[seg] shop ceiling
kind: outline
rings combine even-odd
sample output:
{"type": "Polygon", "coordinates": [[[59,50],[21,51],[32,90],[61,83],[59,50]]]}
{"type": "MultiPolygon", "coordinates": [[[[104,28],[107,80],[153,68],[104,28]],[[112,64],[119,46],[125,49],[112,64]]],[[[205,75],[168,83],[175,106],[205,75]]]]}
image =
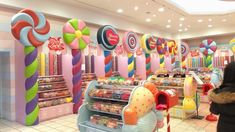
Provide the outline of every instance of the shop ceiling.
{"type": "MultiPolygon", "coordinates": [[[[201,1],[195,0],[66,0],[66,3],[83,5],[89,6],[96,9],[100,9],[111,13],[115,13],[123,17],[127,17],[147,26],[151,26],[163,32],[167,32],[172,34],[189,33],[201,31],[208,31],[212,29],[220,29],[231,26],[235,26],[235,19],[233,19],[235,16],[235,0],[199,0],[201,1]]],[[[57,0],[63,2],[65,0],[57,0]]]]}

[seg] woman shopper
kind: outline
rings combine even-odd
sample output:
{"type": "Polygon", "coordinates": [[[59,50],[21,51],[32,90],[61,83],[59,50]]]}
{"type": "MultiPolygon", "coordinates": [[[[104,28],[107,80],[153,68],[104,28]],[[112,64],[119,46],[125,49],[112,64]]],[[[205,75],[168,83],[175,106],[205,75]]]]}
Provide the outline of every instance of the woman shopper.
{"type": "Polygon", "coordinates": [[[208,93],[208,97],[210,101],[212,101],[210,108],[210,111],[214,114],[219,115],[219,118],[217,126],[217,132],[235,132],[235,62],[231,62],[233,63],[228,64],[225,69],[224,72],[224,76],[223,81],[220,87],[209,91],[208,93]]]}

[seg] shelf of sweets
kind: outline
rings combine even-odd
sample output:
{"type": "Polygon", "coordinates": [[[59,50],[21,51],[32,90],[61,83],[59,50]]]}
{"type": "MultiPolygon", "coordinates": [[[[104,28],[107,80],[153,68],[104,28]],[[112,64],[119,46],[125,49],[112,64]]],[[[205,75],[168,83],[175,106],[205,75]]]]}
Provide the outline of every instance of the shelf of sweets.
{"type": "Polygon", "coordinates": [[[89,110],[96,112],[101,113],[112,115],[121,116],[122,110],[125,106],[126,104],[114,102],[104,102],[100,101],[102,102],[96,102],[90,103],[89,102],[87,106],[89,110]]]}
{"type": "Polygon", "coordinates": [[[62,75],[55,75],[51,76],[43,76],[39,77],[39,89],[38,93],[39,99],[38,98],[40,108],[44,107],[48,107],[62,104],[69,103],[72,101],[71,95],[64,79],[62,75]]]}
{"type": "Polygon", "coordinates": [[[100,130],[98,131],[111,132],[121,132],[122,130],[123,122],[120,120],[113,118],[112,118],[105,116],[96,115],[92,115],[89,120],[79,124],[80,130],[81,131],[96,131],[100,130]]]}

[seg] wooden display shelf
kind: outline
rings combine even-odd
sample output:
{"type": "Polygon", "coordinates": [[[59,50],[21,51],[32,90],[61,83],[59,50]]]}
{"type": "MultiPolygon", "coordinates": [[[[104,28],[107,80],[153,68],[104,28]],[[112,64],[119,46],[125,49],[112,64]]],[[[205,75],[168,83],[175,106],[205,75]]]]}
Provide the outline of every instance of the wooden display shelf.
{"type": "Polygon", "coordinates": [[[169,88],[167,89],[171,88],[178,89],[183,89],[183,86],[155,86],[158,88],[169,88]]]}
{"type": "Polygon", "coordinates": [[[53,92],[57,91],[68,90],[68,88],[63,87],[61,88],[53,88],[50,90],[42,90],[38,91],[38,93],[42,93],[53,92]]]}
{"type": "Polygon", "coordinates": [[[93,99],[103,100],[110,101],[123,102],[127,103],[129,100],[123,100],[110,98],[96,97],[90,97],[93,99]]]}
{"type": "Polygon", "coordinates": [[[44,101],[56,99],[64,98],[71,97],[70,95],[67,95],[63,96],[59,96],[47,98],[39,98],[38,101],[44,101]]]}
{"type": "Polygon", "coordinates": [[[62,81],[58,81],[52,82],[42,83],[38,83],[39,86],[47,85],[58,84],[64,83],[65,85],[65,81],[64,80],[62,81]]]}
{"type": "Polygon", "coordinates": [[[45,121],[50,119],[57,118],[61,116],[68,115],[73,113],[73,103],[64,103],[66,104],[62,104],[53,106],[40,108],[39,116],[39,120],[41,121],[45,121]]]}
{"type": "Polygon", "coordinates": [[[63,75],[51,75],[49,76],[40,76],[37,78],[48,78],[59,77],[63,77],[63,75]]]}

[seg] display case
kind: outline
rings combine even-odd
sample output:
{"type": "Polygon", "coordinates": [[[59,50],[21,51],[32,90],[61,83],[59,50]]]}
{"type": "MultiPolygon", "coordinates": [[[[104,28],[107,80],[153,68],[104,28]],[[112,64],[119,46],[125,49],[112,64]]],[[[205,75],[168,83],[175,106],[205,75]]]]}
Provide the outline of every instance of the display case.
{"type": "Polygon", "coordinates": [[[139,84],[138,86],[122,85],[109,85],[113,82],[108,83],[104,83],[101,79],[100,82],[96,81],[91,81],[88,86],[85,92],[85,99],[83,104],[79,110],[78,123],[79,131],[82,132],[94,131],[103,132],[114,132],[131,131],[136,132],[140,130],[146,131],[147,129],[152,131],[155,129],[157,122],[157,118],[151,118],[156,116],[156,114],[152,115],[155,112],[151,113],[155,106],[154,95],[147,89],[143,87],[139,84]],[[149,127],[145,126],[150,123],[149,127]],[[131,119],[131,123],[129,123],[129,119],[131,119]],[[143,107],[144,104],[147,107],[143,107]],[[133,119],[137,119],[134,122],[133,119]],[[150,101],[148,104],[148,100],[150,101]],[[136,123],[141,122],[143,123],[136,123]]]}
{"type": "Polygon", "coordinates": [[[40,113],[39,117],[40,121],[42,121],[50,119],[72,113],[72,109],[73,105],[71,102],[72,102],[72,98],[68,88],[64,79],[62,75],[54,75],[52,76],[39,76],[38,81],[38,88],[39,86],[38,97],[39,95],[38,104],[40,109],[40,113]]]}
{"type": "MultiPolygon", "coordinates": [[[[184,109],[185,91],[186,88],[185,83],[187,76],[184,74],[167,74],[163,73],[165,74],[159,74],[150,76],[147,80],[155,84],[156,86],[160,91],[157,95],[156,99],[157,98],[159,98],[157,102],[157,103],[160,102],[166,104],[170,106],[174,106],[169,110],[171,117],[179,118],[181,119],[185,119],[191,117],[195,115],[195,112],[188,112],[184,109]],[[173,92],[174,90],[176,94],[173,96],[169,98],[166,98],[169,96],[162,91],[171,90],[169,89],[174,89],[173,92]],[[174,100],[174,98],[179,98],[176,100],[174,100]],[[178,103],[177,105],[175,104],[178,103]]],[[[195,80],[193,79],[192,85],[197,86],[197,84],[195,80]]]]}

